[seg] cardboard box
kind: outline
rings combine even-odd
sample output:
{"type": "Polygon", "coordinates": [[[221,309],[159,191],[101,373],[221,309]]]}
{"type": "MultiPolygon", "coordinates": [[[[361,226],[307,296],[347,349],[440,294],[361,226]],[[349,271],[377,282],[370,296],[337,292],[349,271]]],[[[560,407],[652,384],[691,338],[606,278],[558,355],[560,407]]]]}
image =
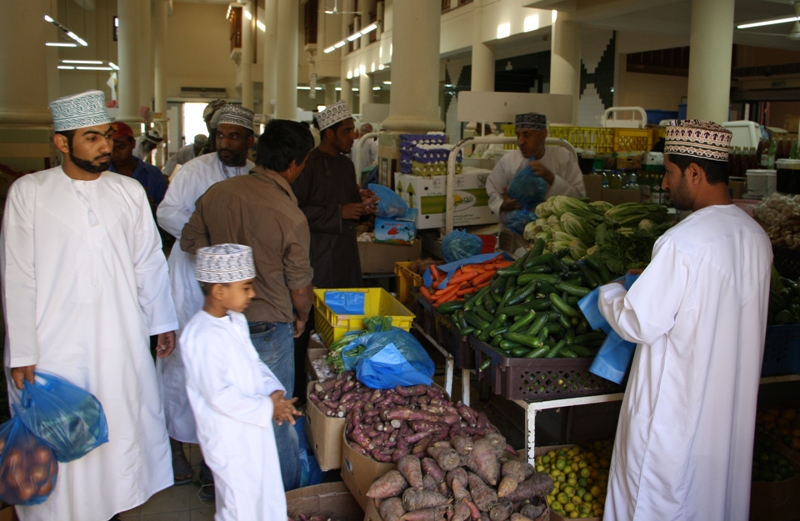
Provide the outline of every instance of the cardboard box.
{"type": "Polygon", "coordinates": [[[375,503],[375,500],[370,498],[368,501],[365,511],[364,521],[383,521],[383,519],[379,512],[379,510],[375,503]]]}
{"type": "Polygon", "coordinates": [[[583,176],[586,193],[587,198],[591,201],[596,201],[601,200],[602,191],[603,177],[599,174],[589,174],[583,176]]]}
{"type": "Polygon", "coordinates": [[[299,520],[299,513],[305,514],[309,518],[313,515],[321,515],[325,518],[331,518],[344,521],[361,521],[363,517],[363,511],[342,482],[326,483],[294,490],[286,493],[288,516],[299,520]]]}
{"type": "Polygon", "coordinates": [[[16,514],[14,506],[10,506],[10,505],[0,509],[0,521],[18,521],[18,518],[16,514]]]}
{"type": "MultiPolygon", "coordinates": [[[[751,482],[750,521],[790,521],[800,518],[800,496],[797,492],[800,488],[800,474],[789,479],[778,482],[751,482]]],[[[796,468],[800,467],[800,456],[781,443],[770,443],[774,449],[789,460],[796,468]]]]}
{"type": "MultiPolygon", "coordinates": [[[[536,457],[543,455],[552,450],[557,451],[563,448],[570,448],[576,446],[573,444],[568,444],[564,445],[560,445],[536,447],[534,453],[536,457]]],[[[549,511],[548,517],[549,521],[564,521],[568,519],[553,511],[549,511]]],[[[590,517],[588,518],[577,518],[583,521],[602,521],[603,517],[590,517]]]]}
{"type": "Polygon", "coordinates": [[[359,255],[360,259],[361,269],[363,273],[387,273],[394,274],[395,262],[410,261],[420,259],[422,245],[421,241],[417,240],[413,245],[404,245],[386,244],[370,242],[358,242],[359,255]]]}
{"type": "MultiPolygon", "coordinates": [[[[447,176],[423,177],[404,174],[397,176],[395,190],[411,208],[416,208],[419,212],[416,222],[417,229],[442,228],[445,224],[446,192],[447,176]]],[[[467,173],[455,176],[454,198],[455,202],[453,222],[455,226],[463,226],[498,223],[498,217],[490,211],[488,204],[489,198],[485,188],[488,173],[467,173]]]]}
{"type": "Polygon", "coordinates": [[[639,190],[633,189],[609,189],[603,188],[601,191],[601,200],[609,202],[615,206],[623,203],[632,202],[640,202],[641,198],[641,194],[639,190]]]}
{"type": "Polygon", "coordinates": [[[340,439],[342,449],[341,470],[342,479],[362,509],[366,510],[368,502],[367,493],[374,480],[396,468],[395,464],[378,462],[370,457],[361,454],[352,449],[347,441],[343,430],[340,439]]]}
{"type": "Polygon", "coordinates": [[[407,245],[413,243],[416,236],[416,227],[413,221],[376,217],[374,230],[376,243],[383,243],[407,245]]]}
{"type": "Polygon", "coordinates": [[[313,339],[313,333],[309,340],[307,355],[305,361],[305,369],[308,382],[324,379],[334,374],[331,369],[331,375],[327,374],[321,374],[315,367],[313,363],[315,361],[327,357],[328,353],[328,349],[320,342],[313,339]]]}
{"type": "MultiPolygon", "coordinates": [[[[340,468],[342,461],[342,438],[344,434],[345,418],[332,418],[325,415],[311,400],[307,400],[307,407],[305,425],[306,435],[320,467],[324,471],[340,468]]],[[[307,390],[308,396],[316,382],[309,382],[307,390]]]]}

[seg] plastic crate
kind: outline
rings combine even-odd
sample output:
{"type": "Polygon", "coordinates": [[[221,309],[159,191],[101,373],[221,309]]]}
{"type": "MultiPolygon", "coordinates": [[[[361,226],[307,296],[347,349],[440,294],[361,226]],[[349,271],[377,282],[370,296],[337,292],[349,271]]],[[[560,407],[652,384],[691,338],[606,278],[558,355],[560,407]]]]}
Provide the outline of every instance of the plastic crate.
{"type": "Polygon", "coordinates": [[[414,316],[412,312],[382,288],[353,289],[314,289],[315,329],[328,346],[343,336],[346,332],[363,330],[363,318],[374,316],[391,316],[393,326],[410,332],[414,316]],[[364,315],[335,314],[325,303],[325,295],[327,291],[356,292],[365,293],[364,315]]]}
{"type": "Polygon", "coordinates": [[[652,129],[641,129],[617,128],[612,130],[614,131],[613,143],[614,151],[618,152],[625,151],[651,151],[653,144],[653,137],[654,133],[652,129]]]}
{"type": "Polygon", "coordinates": [[[777,376],[800,373],[800,325],[778,325],[767,327],[761,377],[777,376]]]}
{"type": "Polygon", "coordinates": [[[434,311],[433,306],[427,299],[417,292],[413,290],[413,309],[416,322],[427,335],[434,337],[435,333],[434,328],[434,311]]]}
{"type": "Polygon", "coordinates": [[[413,303],[413,297],[411,293],[411,288],[422,286],[422,275],[414,272],[409,269],[412,261],[401,261],[395,263],[395,267],[394,271],[397,276],[397,299],[405,305],[409,305],[413,303]]]}
{"type": "Polygon", "coordinates": [[[548,132],[548,137],[558,138],[566,140],[576,148],[593,151],[598,154],[610,153],[614,151],[614,141],[615,133],[614,129],[608,128],[581,127],[569,126],[551,126],[548,132]]]}
{"type": "Polygon", "coordinates": [[[791,249],[777,246],[773,246],[773,264],[781,276],[794,280],[800,278],[800,249],[791,249]]]}
{"type": "Polygon", "coordinates": [[[455,369],[474,369],[474,365],[475,359],[472,347],[469,341],[469,337],[461,334],[449,316],[443,315],[439,313],[434,313],[434,323],[435,337],[440,345],[449,353],[453,356],[455,369]]]}
{"type": "Polygon", "coordinates": [[[475,352],[475,367],[479,368],[487,358],[491,359],[491,366],[482,371],[476,370],[478,379],[487,381],[493,393],[511,400],[540,401],[622,392],[624,387],[588,372],[594,358],[570,358],[534,359],[506,357],[487,344],[474,337],[470,337],[470,342],[475,352]]]}

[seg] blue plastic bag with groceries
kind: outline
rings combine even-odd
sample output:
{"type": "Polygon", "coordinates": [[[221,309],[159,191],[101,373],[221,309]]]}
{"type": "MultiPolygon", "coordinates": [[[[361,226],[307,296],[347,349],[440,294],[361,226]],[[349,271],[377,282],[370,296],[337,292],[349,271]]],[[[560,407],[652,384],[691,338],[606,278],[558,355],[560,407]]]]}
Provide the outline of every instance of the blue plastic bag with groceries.
{"type": "Polygon", "coordinates": [[[420,384],[430,385],[435,368],[434,363],[424,348],[412,334],[402,329],[394,328],[388,331],[368,334],[356,338],[341,351],[346,370],[355,368],[357,379],[367,386],[374,389],[389,389],[398,385],[409,386],[420,384]],[[352,350],[362,351],[354,356],[347,354],[352,350]]]}

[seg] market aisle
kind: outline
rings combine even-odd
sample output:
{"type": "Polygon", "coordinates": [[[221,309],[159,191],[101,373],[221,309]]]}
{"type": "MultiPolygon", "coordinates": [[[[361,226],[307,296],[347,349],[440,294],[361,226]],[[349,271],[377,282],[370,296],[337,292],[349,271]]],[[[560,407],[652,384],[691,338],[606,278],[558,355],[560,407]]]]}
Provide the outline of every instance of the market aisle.
{"type": "MultiPolygon", "coordinates": [[[[179,486],[173,486],[155,495],[145,504],[137,508],[121,514],[121,518],[126,521],[213,521],[215,510],[213,502],[203,502],[196,496],[199,488],[195,483],[179,486]]],[[[185,450],[189,450],[188,457],[197,476],[201,457],[198,445],[184,444],[185,450]]]]}

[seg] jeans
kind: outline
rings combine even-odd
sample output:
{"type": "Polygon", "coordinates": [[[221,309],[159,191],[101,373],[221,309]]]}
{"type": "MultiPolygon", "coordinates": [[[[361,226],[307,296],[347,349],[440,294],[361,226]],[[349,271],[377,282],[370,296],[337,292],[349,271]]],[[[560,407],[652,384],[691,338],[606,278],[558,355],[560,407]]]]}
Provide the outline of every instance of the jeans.
{"type": "MultiPolygon", "coordinates": [[[[251,334],[251,340],[260,358],[270,369],[286,389],[286,398],[290,398],[293,394],[294,388],[294,352],[293,323],[267,323],[267,331],[251,334]]],[[[280,426],[273,421],[274,430],[281,469],[281,474],[285,491],[289,491],[299,487],[301,475],[299,448],[299,440],[294,426],[287,422],[280,426]]],[[[250,323],[251,326],[259,323],[250,323]]]]}

